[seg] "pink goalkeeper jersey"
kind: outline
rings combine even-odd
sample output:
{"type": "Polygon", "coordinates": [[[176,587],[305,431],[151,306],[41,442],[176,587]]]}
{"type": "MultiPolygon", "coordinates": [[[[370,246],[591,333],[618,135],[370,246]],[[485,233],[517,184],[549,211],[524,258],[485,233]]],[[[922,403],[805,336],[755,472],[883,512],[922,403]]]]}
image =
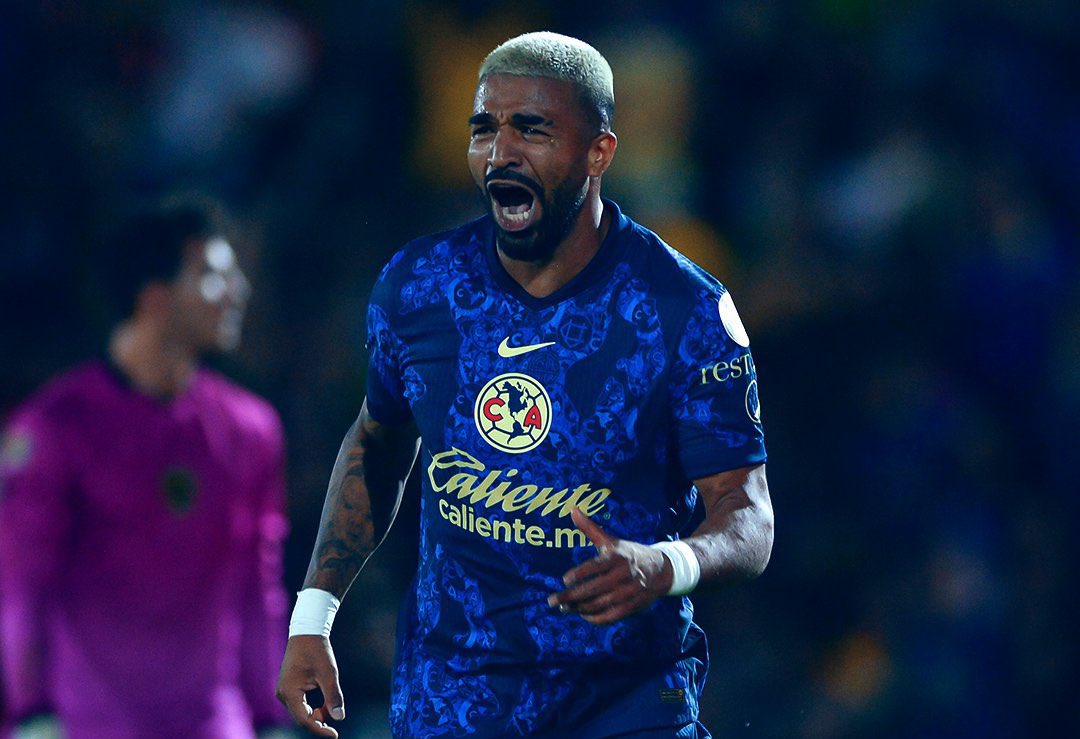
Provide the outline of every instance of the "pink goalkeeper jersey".
{"type": "Polygon", "coordinates": [[[254,726],[289,723],[272,692],[286,637],[286,599],[281,584],[281,546],[285,533],[282,430],[276,413],[266,402],[207,369],[200,369],[183,395],[163,401],[135,391],[107,364],[99,360],[76,368],[52,381],[15,412],[8,425],[0,467],[0,657],[3,667],[3,704],[11,721],[42,711],[57,713],[71,739],[143,737],[251,737],[254,726]]]}

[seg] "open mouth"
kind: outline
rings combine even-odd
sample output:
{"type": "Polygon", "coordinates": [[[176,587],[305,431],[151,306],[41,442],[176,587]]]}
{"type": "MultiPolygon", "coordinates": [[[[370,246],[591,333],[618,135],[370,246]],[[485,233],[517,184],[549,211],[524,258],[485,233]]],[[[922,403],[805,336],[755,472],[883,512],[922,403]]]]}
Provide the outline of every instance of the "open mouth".
{"type": "Polygon", "coordinates": [[[518,231],[529,227],[533,222],[539,210],[538,201],[532,191],[521,185],[512,182],[500,181],[489,183],[487,189],[492,201],[492,209],[494,217],[502,229],[508,231],[518,231]]]}

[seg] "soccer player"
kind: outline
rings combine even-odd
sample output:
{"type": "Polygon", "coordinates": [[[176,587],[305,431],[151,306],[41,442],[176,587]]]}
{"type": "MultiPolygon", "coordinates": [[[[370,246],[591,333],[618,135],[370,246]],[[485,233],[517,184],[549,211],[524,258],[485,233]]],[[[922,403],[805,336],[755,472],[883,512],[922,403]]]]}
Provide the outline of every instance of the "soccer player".
{"type": "Polygon", "coordinates": [[[473,108],[468,162],[489,214],[453,230],[417,239],[393,257],[376,283],[368,313],[369,370],[366,401],[342,445],[332,474],[313,557],[293,615],[277,693],[297,721],[318,735],[336,736],[328,721],[344,717],[344,703],[329,635],[334,614],[356,574],[387,532],[418,449],[422,491],[419,566],[400,615],[390,721],[395,736],[703,737],[697,708],[708,665],[706,644],[687,595],[700,580],[728,582],[759,575],[769,560],[773,535],[755,366],[732,298],[718,282],[600,196],[600,180],[614,158],[612,74],[596,49],[569,37],[538,32],[517,37],[496,48],[482,64],[473,108]],[[319,687],[326,702],[313,708],[304,693],[319,687]]]}
{"type": "Polygon", "coordinates": [[[281,545],[285,534],[282,427],[270,404],[199,363],[203,353],[236,345],[249,286],[213,207],[188,199],[169,201],[130,221],[109,260],[109,282],[118,317],[104,358],[82,364],[53,379],[15,411],[6,430],[0,474],[0,628],[4,699],[16,738],[59,729],[68,739],[205,738],[255,737],[256,726],[271,732],[292,731],[288,716],[272,695],[285,634],[287,601],[281,583],[281,545]]]}

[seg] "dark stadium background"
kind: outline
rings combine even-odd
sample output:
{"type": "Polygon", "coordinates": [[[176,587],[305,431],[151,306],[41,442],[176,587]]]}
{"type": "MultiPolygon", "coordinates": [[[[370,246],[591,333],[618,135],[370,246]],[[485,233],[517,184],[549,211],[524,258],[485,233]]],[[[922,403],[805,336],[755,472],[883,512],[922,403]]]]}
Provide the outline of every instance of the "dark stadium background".
{"type": "MultiPolygon", "coordinates": [[[[630,213],[711,269],[730,287],[750,332],[760,377],[778,533],[772,563],[759,582],[695,598],[715,658],[703,708],[705,721],[722,737],[1062,736],[1077,730],[1073,574],[1077,555],[1076,453],[1080,387],[1080,105],[1077,44],[1080,4],[1045,0],[717,2],[536,3],[320,1],[206,2],[40,0],[6,4],[0,14],[0,141],[4,182],[0,224],[0,416],[52,373],[99,350],[103,335],[97,286],[103,240],[132,201],[180,185],[203,187],[232,207],[245,235],[240,245],[256,289],[242,350],[223,367],[275,402],[290,441],[290,537],[286,584],[295,591],[302,580],[333,455],[361,400],[364,374],[363,319],[367,295],[380,264],[405,240],[478,213],[465,165],[466,125],[475,71],[486,50],[518,32],[546,28],[584,37],[608,56],[616,74],[618,156],[603,189],[630,213]]],[[[382,736],[396,607],[415,559],[415,488],[398,526],[354,587],[334,630],[349,708],[346,736],[382,736]]]]}

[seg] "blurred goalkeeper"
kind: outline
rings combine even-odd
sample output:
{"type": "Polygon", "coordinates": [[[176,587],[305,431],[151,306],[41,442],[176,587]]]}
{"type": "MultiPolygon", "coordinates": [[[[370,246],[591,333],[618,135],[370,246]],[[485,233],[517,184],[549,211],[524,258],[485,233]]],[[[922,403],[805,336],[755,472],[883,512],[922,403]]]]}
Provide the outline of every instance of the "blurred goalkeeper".
{"type": "Polygon", "coordinates": [[[65,736],[74,739],[176,738],[233,739],[277,732],[289,720],[272,696],[283,641],[285,597],[281,587],[281,543],[285,534],[282,430],[278,416],[268,403],[199,363],[204,353],[236,346],[249,287],[213,205],[194,200],[172,200],[129,221],[106,265],[117,320],[103,357],[75,367],[46,384],[13,414],[6,430],[0,464],[0,629],[4,704],[14,737],[65,736]]]}

